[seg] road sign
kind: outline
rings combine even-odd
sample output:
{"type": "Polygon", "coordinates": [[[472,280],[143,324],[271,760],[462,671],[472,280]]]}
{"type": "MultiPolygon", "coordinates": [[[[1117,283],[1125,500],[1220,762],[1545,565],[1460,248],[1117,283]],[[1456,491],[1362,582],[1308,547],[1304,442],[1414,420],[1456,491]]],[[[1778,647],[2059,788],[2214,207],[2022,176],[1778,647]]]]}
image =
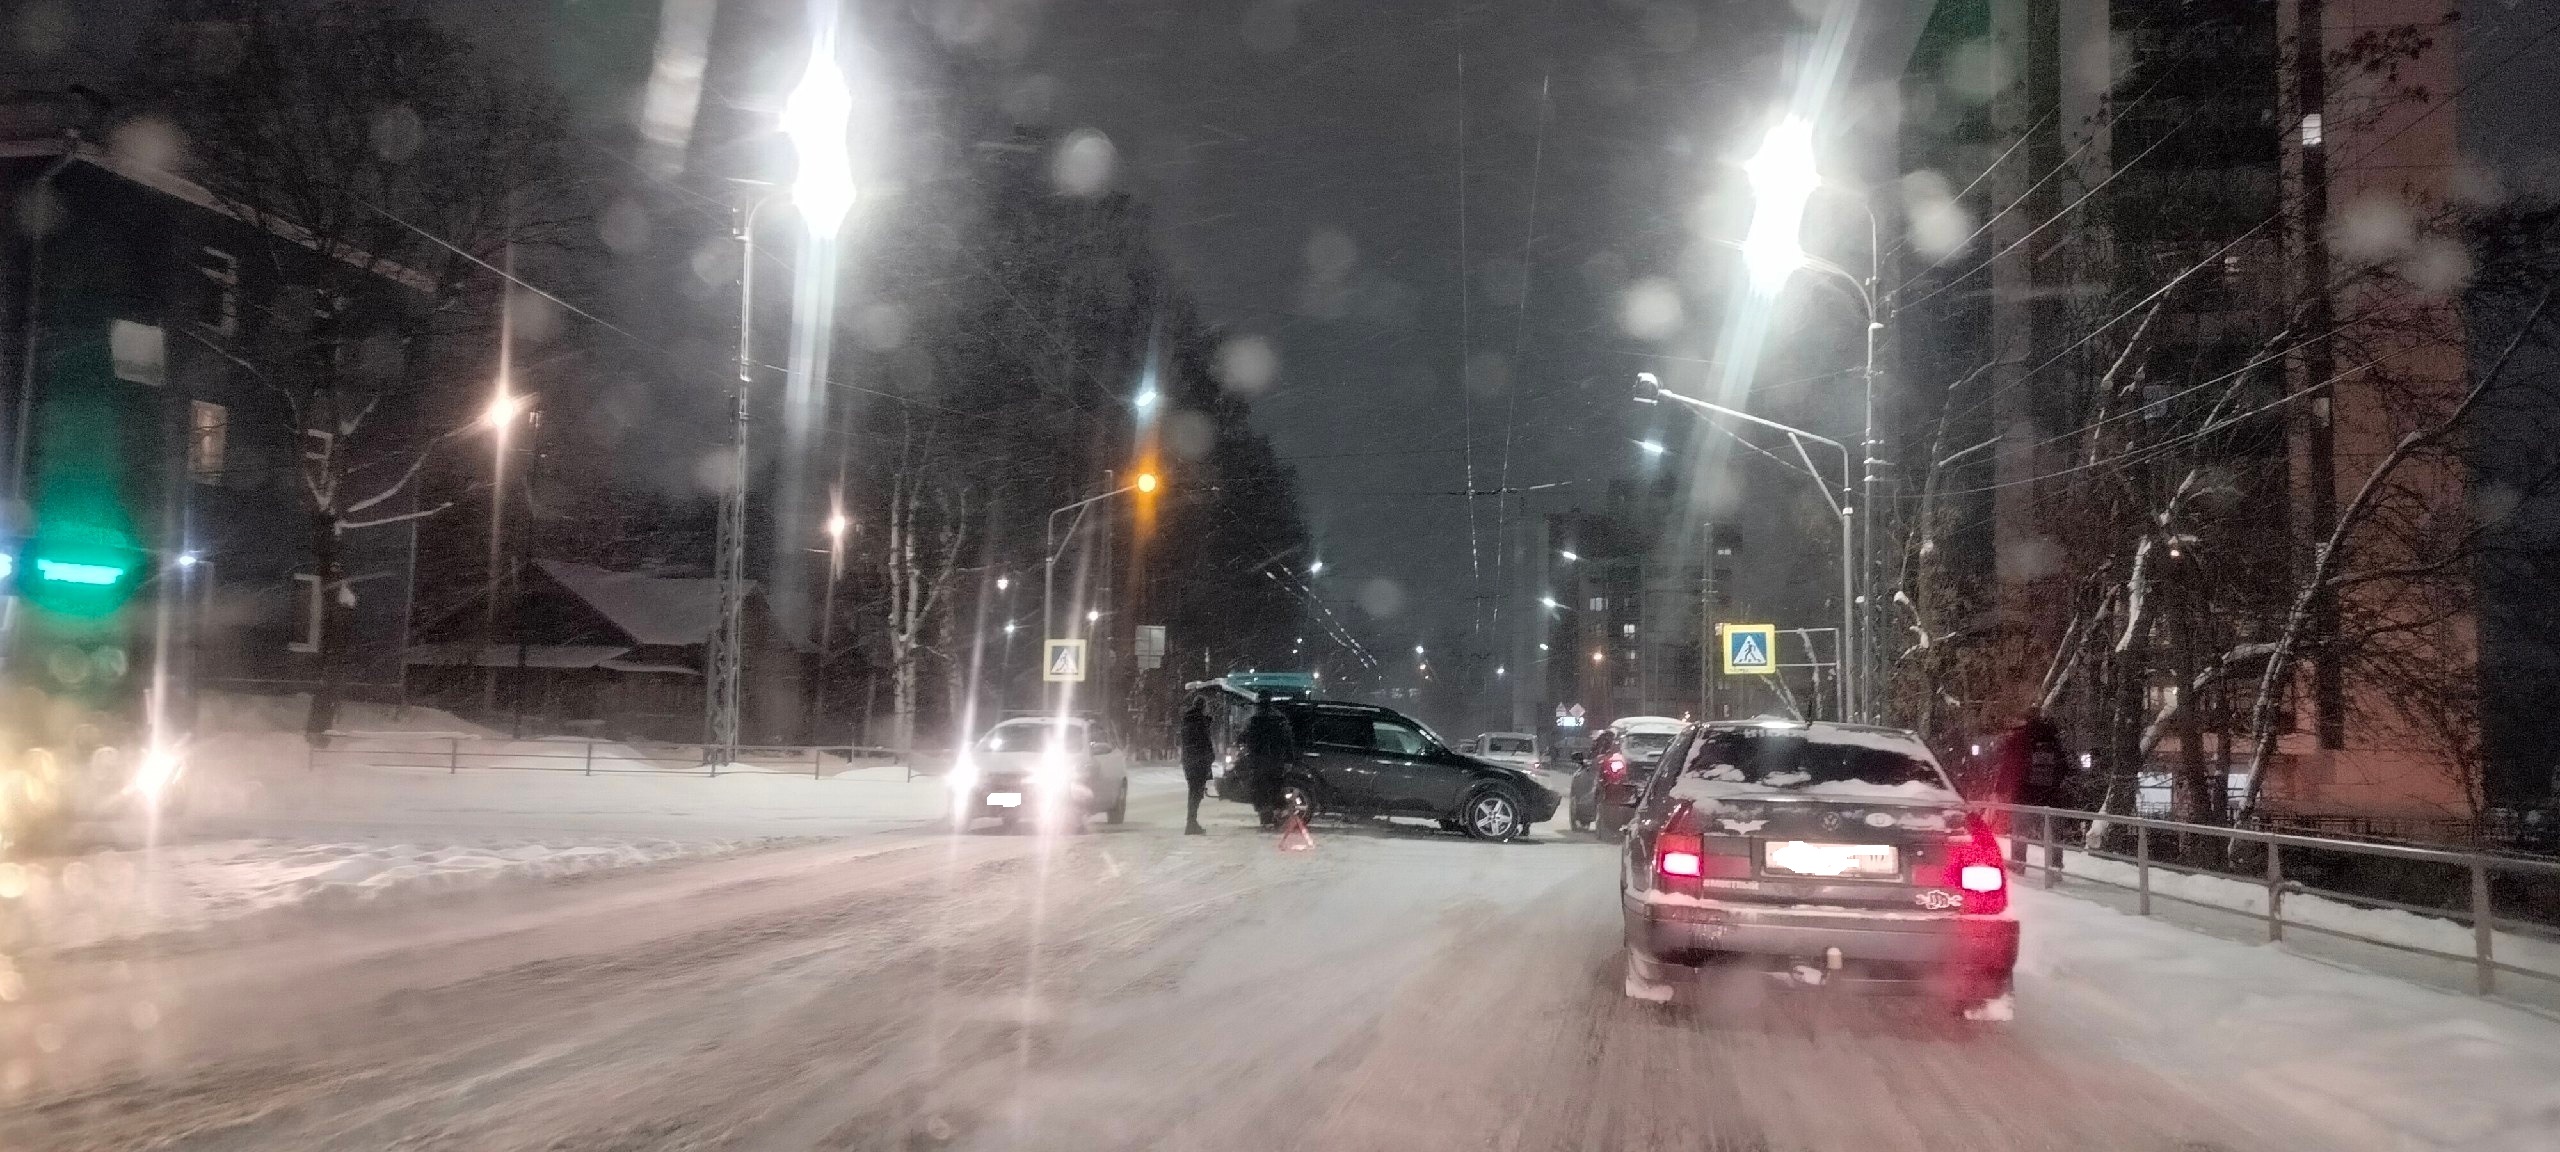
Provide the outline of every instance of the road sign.
{"type": "Polygon", "coordinates": [[[1775,648],[1775,626],[1767,624],[1723,624],[1722,669],[1727,674],[1772,674],[1776,671],[1775,648]]]}
{"type": "Polygon", "coordinates": [[[1086,678],[1086,641],[1082,639],[1060,639],[1052,638],[1045,641],[1044,680],[1050,682],[1083,682],[1086,678]]]}

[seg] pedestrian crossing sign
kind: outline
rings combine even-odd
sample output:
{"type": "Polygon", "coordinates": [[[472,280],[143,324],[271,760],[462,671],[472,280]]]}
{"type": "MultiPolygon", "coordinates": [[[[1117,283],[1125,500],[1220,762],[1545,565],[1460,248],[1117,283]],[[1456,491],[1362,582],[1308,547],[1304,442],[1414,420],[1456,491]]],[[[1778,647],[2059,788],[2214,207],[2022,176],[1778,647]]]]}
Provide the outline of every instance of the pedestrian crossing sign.
{"type": "Polygon", "coordinates": [[[1722,669],[1727,674],[1771,674],[1776,671],[1775,650],[1775,626],[1767,624],[1726,624],[1722,626],[1722,669]]]}
{"type": "Polygon", "coordinates": [[[1083,682],[1086,678],[1085,667],[1086,643],[1084,639],[1052,639],[1046,640],[1043,679],[1048,682],[1083,682]]]}

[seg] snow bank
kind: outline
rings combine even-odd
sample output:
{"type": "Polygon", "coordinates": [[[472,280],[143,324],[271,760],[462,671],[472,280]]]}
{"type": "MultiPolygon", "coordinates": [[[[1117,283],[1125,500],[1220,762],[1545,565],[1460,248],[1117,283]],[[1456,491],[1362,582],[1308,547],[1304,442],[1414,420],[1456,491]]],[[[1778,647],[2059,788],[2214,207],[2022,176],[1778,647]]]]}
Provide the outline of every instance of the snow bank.
{"type": "Polygon", "coordinates": [[[65,859],[0,862],[0,952],[17,953],[52,951],[201,928],[223,921],[296,907],[367,904],[396,894],[426,893],[514,880],[534,880],[735,850],[746,845],[731,842],[651,840],[575,842],[487,842],[458,845],[307,843],[273,840],[231,840],[191,843],[153,849],[103,851],[65,859]]]}
{"type": "Polygon", "coordinates": [[[2206,1087],[2237,1086],[2296,1113],[2295,1119],[2329,1134],[2328,1148],[2442,1149],[2446,1152],[2526,1152],[2560,1145],[2560,1022],[2518,1008],[2320,963],[2276,948],[2234,943],[2054,893],[2019,891],[2026,926],[2021,953],[2022,1028],[2038,1027],[2040,997],[2071,1026],[2113,1045],[2165,1076],[2206,1087]]]}
{"type": "MultiPolygon", "coordinates": [[[[2397,944],[2468,957],[2474,948],[2473,928],[2467,923],[2391,909],[2362,907],[2318,896],[2287,892],[2283,901],[2284,919],[2397,944]]],[[[2150,876],[2154,893],[2209,906],[2263,917],[2267,908],[2265,886],[2222,876],[2182,874],[2155,867],[2150,876]]],[[[2493,932],[2492,955],[2498,961],[2560,976],[2560,942],[2506,931],[2493,932]]],[[[2131,887],[2138,881],[2134,865],[2066,850],[2063,873],[2131,887]]],[[[2041,850],[2031,849],[2031,860],[2042,861],[2041,850]]]]}

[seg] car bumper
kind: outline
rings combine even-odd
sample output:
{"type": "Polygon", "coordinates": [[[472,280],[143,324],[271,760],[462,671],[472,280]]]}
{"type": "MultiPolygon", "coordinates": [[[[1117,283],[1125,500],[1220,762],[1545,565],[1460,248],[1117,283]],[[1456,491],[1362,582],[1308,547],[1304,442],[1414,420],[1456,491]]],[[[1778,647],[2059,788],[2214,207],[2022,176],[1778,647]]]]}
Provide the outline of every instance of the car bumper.
{"type": "Polygon", "coordinates": [[[1080,780],[1062,786],[1033,784],[1028,782],[998,780],[979,783],[956,795],[961,810],[972,816],[1023,815],[1065,807],[1080,810],[1091,809],[1096,795],[1088,782],[1080,780]],[[990,803],[990,796],[1009,792],[1021,797],[1021,804],[1013,806],[998,806],[990,803]]]}
{"type": "Polygon", "coordinates": [[[1532,824],[1547,822],[1553,818],[1561,805],[1563,797],[1551,790],[1539,788],[1536,795],[1524,797],[1523,801],[1525,822],[1532,824]]]}
{"type": "Polygon", "coordinates": [[[2005,990],[2018,953],[2018,921],[1990,916],[1893,916],[1712,901],[1675,904],[1652,903],[1630,898],[1623,905],[1627,945],[1670,976],[1695,975],[1736,962],[1777,970],[1806,962],[1850,981],[1937,986],[1958,996],[1989,996],[2005,990]]]}

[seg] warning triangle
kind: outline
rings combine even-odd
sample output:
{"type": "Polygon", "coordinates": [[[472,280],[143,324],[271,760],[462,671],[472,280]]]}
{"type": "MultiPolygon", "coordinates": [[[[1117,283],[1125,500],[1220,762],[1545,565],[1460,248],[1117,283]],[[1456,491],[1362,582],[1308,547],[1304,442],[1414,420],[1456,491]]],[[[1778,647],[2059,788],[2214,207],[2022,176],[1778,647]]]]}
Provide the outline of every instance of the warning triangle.
{"type": "Polygon", "coordinates": [[[1736,639],[1732,663],[1737,666],[1755,666],[1768,664],[1769,660],[1759,635],[1755,633],[1742,633],[1736,639]]]}
{"type": "Polygon", "coordinates": [[[1310,832],[1302,816],[1293,811],[1284,819],[1278,841],[1279,851],[1305,851],[1313,849],[1314,843],[1310,832]]]}

